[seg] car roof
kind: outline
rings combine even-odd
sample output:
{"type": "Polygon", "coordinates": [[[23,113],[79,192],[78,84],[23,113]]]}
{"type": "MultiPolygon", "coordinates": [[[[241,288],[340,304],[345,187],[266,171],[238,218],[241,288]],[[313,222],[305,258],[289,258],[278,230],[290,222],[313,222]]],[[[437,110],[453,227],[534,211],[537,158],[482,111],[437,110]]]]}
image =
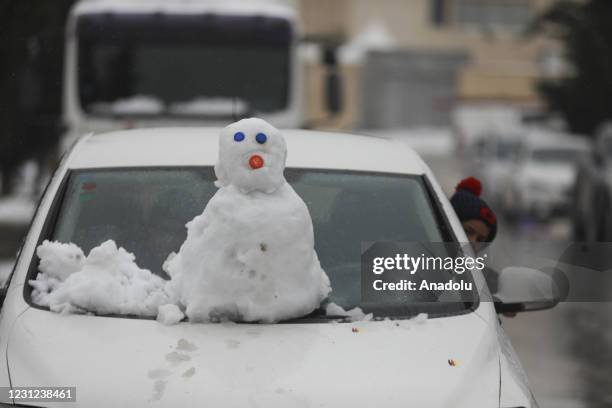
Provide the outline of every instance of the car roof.
{"type": "MultiPolygon", "coordinates": [[[[211,166],[216,162],[218,153],[218,136],[221,128],[157,128],[147,129],[124,130],[86,136],[80,139],[65,161],[66,169],[134,167],[197,166],[211,166]]],[[[338,169],[423,175],[427,168],[417,153],[406,145],[398,141],[375,137],[341,133],[300,130],[282,130],[288,147],[287,167],[302,168],[338,169]]]]}

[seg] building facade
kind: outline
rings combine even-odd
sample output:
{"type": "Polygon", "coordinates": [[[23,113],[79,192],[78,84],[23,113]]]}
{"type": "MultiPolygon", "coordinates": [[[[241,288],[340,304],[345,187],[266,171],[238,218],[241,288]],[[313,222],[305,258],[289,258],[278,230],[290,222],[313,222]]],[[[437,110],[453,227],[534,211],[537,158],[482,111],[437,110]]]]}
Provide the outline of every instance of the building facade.
{"type": "MultiPolygon", "coordinates": [[[[349,128],[425,126],[449,125],[452,111],[458,105],[504,104],[527,110],[537,110],[541,105],[534,85],[542,76],[558,75],[562,68],[560,46],[551,40],[525,35],[531,21],[555,0],[301,0],[298,5],[306,40],[343,44],[340,48],[340,62],[344,81],[345,103],[343,112],[330,127],[349,128]],[[356,59],[349,56],[361,53],[356,59]]],[[[322,82],[320,68],[314,60],[307,67],[310,93],[307,97],[308,114],[313,118],[322,115],[320,106],[322,82]]]]}

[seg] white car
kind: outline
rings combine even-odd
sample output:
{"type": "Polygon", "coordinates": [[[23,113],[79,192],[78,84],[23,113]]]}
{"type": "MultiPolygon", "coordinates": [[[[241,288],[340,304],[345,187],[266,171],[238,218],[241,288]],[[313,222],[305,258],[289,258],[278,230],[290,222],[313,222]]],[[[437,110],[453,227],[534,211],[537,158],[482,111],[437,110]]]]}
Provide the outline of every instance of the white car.
{"type": "Polygon", "coordinates": [[[551,133],[545,131],[537,130],[529,133],[523,142],[514,167],[510,173],[503,197],[503,207],[506,214],[513,216],[533,215],[543,220],[555,214],[563,214],[568,212],[571,201],[571,196],[575,180],[578,161],[589,153],[589,145],[582,137],[551,133]]]}
{"type": "MultiPolygon", "coordinates": [[[[436,302],[407,304],[405,309],[379,309],[371,321],[348,322],[318,313],[278,324],[208,324],[184,322],[169,327],[147,317],[85,314],[61,315],[32,303],[29,281],[39,273],[36,249],[45,239],[76,243],[86,251],[109,238],[136,255],[141,265],[162,276],[161,267],[165,254],[177,249],[185,237],[184,223],[200,213],[215,191],[213,167],[217,157],[218,129],[199,128],[127,130],[84,137],[64,158],[44,194],[12,274],[2,292],[3,303],[0,318],[0,387],[76,387],[76,402],[27,402],[36,406],[94,407],[193,406],[228,407],[407,407],[537,407],[515,352],[498,320],[494,303],[484,300],[487,293],[482,273],[474,269],[469,276],[480,290],[471,301],[444,304],[436,302]],[[429,318],[419,323],[410,318],[425,312],[429,318]]],[[[287,179],[309,207],[313,221],[317,252],[333,286],[331,300],[345,307],[360,305],[360,241],[435,241],[468,242],[459,222],[430,170],[413,150],[392,141],[360,136],[296,130],[284,132],[288,146],[287,179]]],[[[542,302],[531,303],[505,295],[499,309],[526,310],[543,307],[542,302]]],[[[1,393],[0,406],[25,403],[1,393]]]]}
{"type": "Polygon", "coordinates": [[[521,129],[516,128],[512,131],[502,132],[497,132],[493,131],[484,133],[477,141],[470,146],[468,165],[466,174],[472,174],[480,179],[483,185],[483,196],[488,202],[494,206],[498,203],[500,203],[503,196],[503,188],[508,184],[508,180],[511,176],[523,135],[521,129]]]}

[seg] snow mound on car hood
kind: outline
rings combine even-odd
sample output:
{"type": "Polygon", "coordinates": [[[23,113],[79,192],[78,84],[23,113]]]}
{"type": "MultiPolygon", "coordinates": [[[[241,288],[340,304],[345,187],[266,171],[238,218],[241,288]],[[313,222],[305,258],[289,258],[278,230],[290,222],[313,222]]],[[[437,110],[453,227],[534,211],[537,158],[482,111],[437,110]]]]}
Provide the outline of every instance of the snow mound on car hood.
{"type": "Polygon", "coordinates": [[[77,313],[92,312],[100,314],[121,314],[151,316],[156,316],[159,306],[169,302],[165,289],[166,281],[147,270],[139,268],[135,261],[135,256],[122,248],[118,248],[114,241],[110,240],[93,249],[86,258],[81,249],[73,244],[46,241],[36,250],[40,260],[39,273],[36,280],[31,280],[29,284],[33,287],[32,298],[35,303],[48,307],[53,311],[61,313],[77,313]]]}
{"type": "MultiPolygon", "coordinates": [[[[83,251],[77,245],[46,241],[37,248],[37,254],[40,260],[37,278],[28,282],[32,288],[31,298],[35,304],[46,307],[56,313],[94,313],[102,315],[133,315],[155,317],[163,324],[170,325],[180,322],[185,316],[185,302],[176,286],[184,286],[184,279],[165,280],[149,271],[138,266],[134,255],[119,247],[111,239],[90,250],[89,255],[85,256],[83,251]]],[[[293,300],[293,312],[287,312],[288,306],[287,302],[282,302],[275,308],[265,308],[265,314],[255,305],[241,309],[240,320],[258,320],[270,322],[279,320],[278,316],[284,318],[306,314],[316,307],[329,291],[329,281],[324,281],[321,295],[316,291],[314,300],[302,293],[289,290],[283,296],[293,300]],[[249,313],[257,313],[251,317],[249,313]]],[[[249,294],[242,291],[251,288],[251,279],[246,279],[239,290],[234,286],[232,290],[241,292],[245,302],[249,303],[249,294]]],[[[211,292],[205,292],[195,299],[198,301],[210,301],[211,292]]],[[[268,289],[273,291],[279,289],[271,281],[268,289]]],[[[219,320],[233,320],[231,315],[226,314],[219,320]]],[[[302,288],[309,285],[300,280],[302,288]]],[[[208,319],[194,318],[193,321],[202,321],[208,319]]],[[[218,283],[225,285],[226,283],[222,278],[218,283]]],[[[254,294],[262,295],[256,290],[254,294]]],[[[300,289],[294,285],[292,289],[300,289]]]]}

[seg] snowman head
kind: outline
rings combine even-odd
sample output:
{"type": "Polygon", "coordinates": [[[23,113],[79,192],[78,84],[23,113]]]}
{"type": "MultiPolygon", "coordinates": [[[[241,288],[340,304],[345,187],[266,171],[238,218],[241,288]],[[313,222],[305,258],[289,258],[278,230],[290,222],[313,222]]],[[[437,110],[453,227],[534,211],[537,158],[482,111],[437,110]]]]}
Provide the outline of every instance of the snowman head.
{"type": "Polygon", "coordinates": [[[285,182],[284,171],[286,159],[286,146],[284,138],[278,130],[260,118],[248,118],[231,124],[222,130],[219,139],[219,157],[214,169],[218,180],[216,184],[220,187],[234,186],[244,193],[254,191],[273,192],[285,182]]]}

